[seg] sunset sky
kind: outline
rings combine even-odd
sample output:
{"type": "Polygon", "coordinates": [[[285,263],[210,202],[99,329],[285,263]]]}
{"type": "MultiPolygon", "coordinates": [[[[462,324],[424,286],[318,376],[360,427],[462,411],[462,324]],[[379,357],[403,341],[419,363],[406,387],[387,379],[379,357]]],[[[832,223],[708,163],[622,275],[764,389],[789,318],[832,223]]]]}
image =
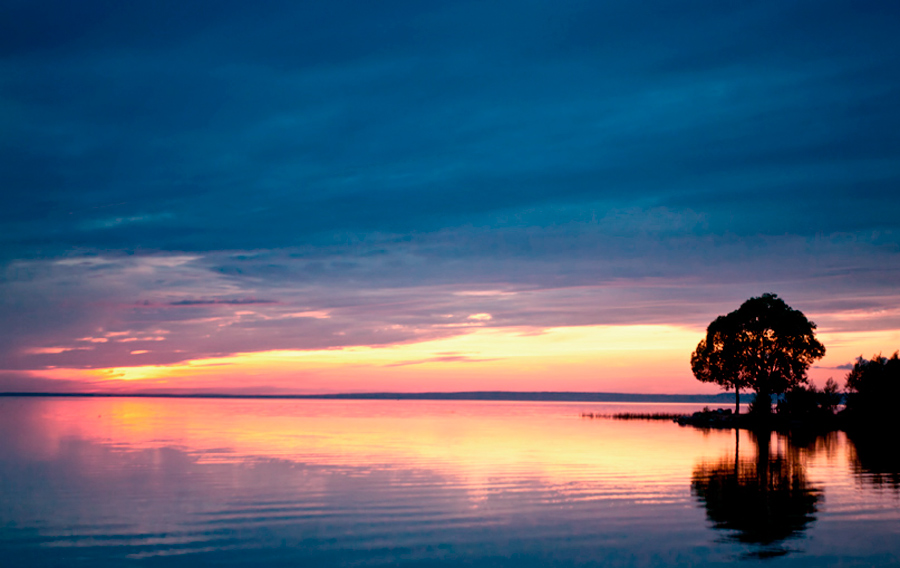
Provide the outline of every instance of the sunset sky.
{"type": "Polygon", "coordinates": [[[698,1],[299,2],[15,0],[0,6],[0,391],[303,393],[478,390],[715,393],[692,378],[689,357],[710,321],[752,297],[771,291],[816,322],[828,353],[809,374],[821,386],[827,377],[843,378],[854,358],[900,349],[900,2],[698,1]]]}

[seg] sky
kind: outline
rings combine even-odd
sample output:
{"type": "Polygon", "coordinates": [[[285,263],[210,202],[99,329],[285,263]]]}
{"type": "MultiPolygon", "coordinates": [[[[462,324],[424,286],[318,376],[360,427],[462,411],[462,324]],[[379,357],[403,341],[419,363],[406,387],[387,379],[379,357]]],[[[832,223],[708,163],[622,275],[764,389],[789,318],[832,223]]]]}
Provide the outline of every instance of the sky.
{"type": "Polygon", "coordinates": [[[711,320],[764,293],[775,293],[815,322],[828,354],[809,371],[814,382],[843,378],[855,358],[900,349],[900,39],[900,5],[892,2],[778,1],[646,1],[314,2],[7,0],[0,10],[0,391],[305,393],[475,390],[714,393],[691,376],[689,358],[711,320]]]}

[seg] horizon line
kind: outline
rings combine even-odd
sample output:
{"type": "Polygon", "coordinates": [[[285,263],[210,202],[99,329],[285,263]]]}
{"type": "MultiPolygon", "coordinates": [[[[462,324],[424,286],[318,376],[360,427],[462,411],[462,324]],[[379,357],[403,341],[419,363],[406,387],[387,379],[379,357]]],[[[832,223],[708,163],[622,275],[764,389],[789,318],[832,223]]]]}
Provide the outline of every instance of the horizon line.
{"type": "Polygon", "coordinates": [[[714,394],[663,394],[563,391],[455,391],[451,392],[424,392],[418,393],[396,392],[340,393],[308,394],[246,394],[224,393],[165,393],[55,392],[0,392],[0,397],[77,397],[122,398],[191,398],[224,399],[343,400],[469,400],[502,401],[585,402],[722,402],[724,398],[732,399],[733,393],[726,392],[714,394]]]}

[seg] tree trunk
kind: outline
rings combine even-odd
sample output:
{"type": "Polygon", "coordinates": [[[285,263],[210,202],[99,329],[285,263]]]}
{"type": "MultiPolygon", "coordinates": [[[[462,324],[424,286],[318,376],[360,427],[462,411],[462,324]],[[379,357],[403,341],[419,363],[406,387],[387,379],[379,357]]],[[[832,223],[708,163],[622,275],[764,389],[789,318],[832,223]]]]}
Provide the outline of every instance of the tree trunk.
{"type": "Polygon", "coordinates": [[[760,417],[769,417],[772,413],[772,407],[771,402],[772,396],[766,387],[757,390],[756,399],[753,405],[754,414],[760,417]]]}
{"type": "Polygon", "coordinates": [[[736,387],[736,392],[735,390],[736,397],[736,401],[735,416],[739,415],[740,409],[740,391],[739,387],[736,387]]]}

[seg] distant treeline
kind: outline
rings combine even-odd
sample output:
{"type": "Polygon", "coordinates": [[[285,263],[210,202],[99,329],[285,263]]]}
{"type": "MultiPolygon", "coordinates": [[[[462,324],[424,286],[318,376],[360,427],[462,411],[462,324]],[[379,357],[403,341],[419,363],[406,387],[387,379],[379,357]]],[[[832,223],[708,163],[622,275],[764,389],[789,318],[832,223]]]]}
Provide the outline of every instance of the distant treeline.
{"type": "Polygon", "coordinates": [[[393,393],[354,393],[301,395],[293,394],[271,395],[200,393],[138,393],[132,394],[110,393],[66,393],[16,392],[0,393],[0,396],[39,397],[127,397],[150,398],[202,398],[225,399],[301,399],[324,400],[439,400],[557,402],[626,402],[649,403],[723,403],[729,401],[732,395],[725,393],[713,395],[664,394],[598,393],[572,392],[516,392],[494,391],[472,391],[468,392],[393,393]]]}

